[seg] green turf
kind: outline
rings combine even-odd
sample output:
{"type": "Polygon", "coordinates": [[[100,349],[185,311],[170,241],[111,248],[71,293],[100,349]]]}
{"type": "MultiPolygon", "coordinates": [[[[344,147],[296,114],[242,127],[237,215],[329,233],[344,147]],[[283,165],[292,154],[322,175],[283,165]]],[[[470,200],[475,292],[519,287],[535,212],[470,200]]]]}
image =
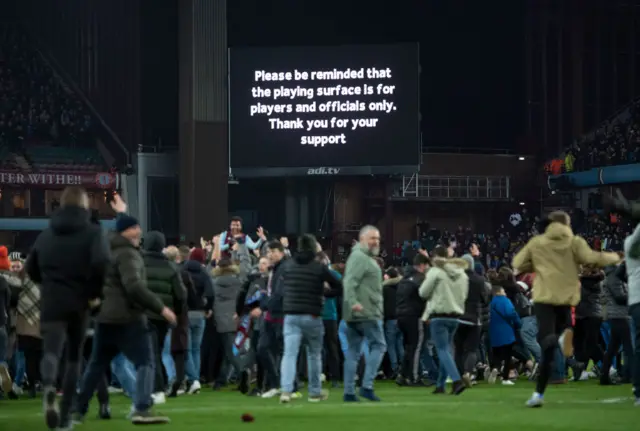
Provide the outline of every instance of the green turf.
{"type": "MultiPolygon", "coordinates": [[[[333,390],[328,401],[317,404],[308,403],[305,398],[295,401],[290,405],[280,405],[277,399],[266,400],[243,396],[237,392],[213,392],[206,390],[201,394],[170,399],[167,404],[158,407],[157,411],[170,416],[172,424],[163,426],[175,430],[195,431],[214,430],[234,431],[259,426],[261,431],[279,431],[300,430],[337,431],[418,430],[439,431],[466,430],[517,431],[587,430],[608,431],[637,429],[640,409],[633,406],[630,386],[600,387],[591,382],[582,382],[550,387],[546,397],[547,404],[541,409],[526,409],[523,404],[533,391],[532,383],[520,381],[513,387],[479,385],[457,397],[446,395],[431,395],[431,388],[398,388],[389,382],[376,385],[382,403],[365,402],[350,404],[341,403],[341,390],[333,390]],[[242,423],[240,418],[243,413],[251,413],[256,418],[254,423],[242,423]]],[[[45,429],[40,409],[40,402],[33,400],[1,400],[0,405],[0,431],[27,431],[45,429]]],[[[97,420],[95,402],[86,422],[74,429],[90,431],[117,431],[134,427],[125,418],[129,405],[129,400],[120,395],[111,397],[114,417],[110,422],[97,420]]]]}

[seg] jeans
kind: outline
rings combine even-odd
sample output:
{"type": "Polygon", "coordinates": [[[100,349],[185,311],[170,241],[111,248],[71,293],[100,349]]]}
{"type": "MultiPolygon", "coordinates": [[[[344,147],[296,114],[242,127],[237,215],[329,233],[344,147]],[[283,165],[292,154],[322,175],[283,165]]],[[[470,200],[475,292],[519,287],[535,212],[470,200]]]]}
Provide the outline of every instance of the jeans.
{"type": "Polygon", "coordinates": [[[382,321],[378,320],[372,320],[370,321],[363,321],[346,323],[346,336],[348,348],[345,356],[344,367],[344,395],[355,395],[355,379],[359,360],[362,354],[364,340],[368,342],[369,350],[368,358],[365,354],[366,365],[361,388],[373,390],[373,384],[386,350],[386,341],[385,341],[382,321]]]}
{"type": "Polygon", "coordinates": [[[189,316],[188,345],[186,364],[185,364],[187,379],[191,382],[200,380],[201,368],[201,355],[200,348],[204,332],[205,324],[205,318],[202,316],[189,316]]]}
{"type": "Polygon", "coordinates": [[[124,354],[120,353],[111,361],[111,373],[115,376],[124,392],[130,397],[133,397],[135,393],[136,383],[136,373],[135,368],[131,362],[126,358],[124,354]]]}
{"type": "Polygon", "coordinates": [[[283,333],[284,337],[284,353],[281,362],[281,388],[283,393],[293,393],[296,376],[298,356],[301,344],[304,338],[307,348],[308,383],[309,383],[308,391],[310,396],[317,396],[321,395],[322,352],[324,337],[324,324],[322,318],[309,315],[286,315],[284,321],[283,333]]]}
{"type": "Polygon", "coordinates": [[[396,318],[392,320],[388,320],[384,322],[385,337],[387,345],[387,351],[393,372],[397,372],[399,364],[403,361],[404,354],[403,337],[401,332],[399,331],[396,318]]]}
{"type": "Polygon", "coordinates": [[[164,343],[162,354],[162,361],[165,368],[167,374],[167,378],[169,383],[173,383],[176,378],[176,370],[174,361],[171,352],[171,330],[169,330],[165,338],[164,343]]]}
{"type": "Polygon", "coordinates": [[[521,319],[522,327],[521,325],[520,334],[522,342],[537,363],[541,362],[541,350],[540,346],[537,341],[537,337],[538,331],[537,321],[535,316],[529,316],[521,319]]]}
{"type": "Polygon", "coordinates": [[[551,376],[551,381],[563,381],[566,377],[566,361],[563,353],[559,345],[555,350],[553,362],[553,366],[551,376]]]}
{"type": "Polygon", "coordinates": [[[95,331],[92,354],[82,380],[81,389],[77,398],[78,405],[77,410],[80,414],[85,415],[89,407],[89,402],[106,368],[118,353],[122,353],[136,366],[136,382],[133,396],[134,406],[137,411],[142,412],[148,411],[153,404],[151,396],[154,385],[154,358],[150,337],[145,322],[140,321],[130,324],[120,325],[97,323],[95,331]]]}
{"type": "MultiPolygon", "coordinates": [[[[341,320],[339,325],[338,336],[342,352],[345,359],[348,351],[349,343],[347,337],[347,323],[343,320],[341,320]]],[[[360,356],[364,355],[365,361],[368,360],[369,350],[368,346],[367,339],[362,340],[360,356]]]]}
{"type": "Polygon", "coordinates": [[[13,374],[15,376],[14,381],[15,384],[20,387],[24,384],[26,367],[25,355],[22,350],[16,350],[13,356],[11,361],[13,374]]]}
{"type": "Polygon", "coordinates": [[[439,359],[439,368],[438,379],[436,383],[438,388],[444,388],[446,382],[447,376],[451,377],[452,381],[459,382],[461,378],[456,366],[453,355],[453,341],[459,322],[455,319],[441,318],[431,319],[430,326],[430,331],[439,359]]]}
{"type": "Polygon", "coordinates": [[[427,329],[425,332],[425,341],[423,344],[421,358],[420,362],[421,370],[421,374],[431,381],[435,382],[437,379],[439,367],[438,362],[434,356],[434,347],[433,343],[431,339],[430,332],[427,327],[427,329]]]}

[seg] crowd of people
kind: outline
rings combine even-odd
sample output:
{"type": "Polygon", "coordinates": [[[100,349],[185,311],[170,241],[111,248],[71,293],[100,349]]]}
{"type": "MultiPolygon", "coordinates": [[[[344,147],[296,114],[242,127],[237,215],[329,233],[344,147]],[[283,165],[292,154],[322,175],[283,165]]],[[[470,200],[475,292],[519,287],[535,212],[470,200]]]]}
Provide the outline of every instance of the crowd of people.
{"type": "Polygon", "coordinates": [[[0,147],[5,146],[12,151],[21,151],[25,145],[32,143],[50,143],[72,147],[92,145],[92,118],[81,101],[66,88],[34,49],[24,35],[11,26],[1,26],[0,31],[0,147]]]}
{"type": "MultiPolygon", "coordinates": [[[[227,231],[198,247],[168,246],[161,232],[142,233],[137,220],[126,212],[126,203],[117,195],[111,205],[117,214],[116,230],[107,236],[90,219],[86,192],[74,187],[64,190],[59,209],[26,258],[0,246],[0,388],[7,398],[34,397],[42,390],[46,422],[50,429],[68,429],[83,420],[96,391],[101,419],[111,418],[108,385],[117,383],[132,400],[131,420],[136,424],[165,423],[170,419],[153,413],[153,405],[165,403],[168,398],[198,394],[208,382],[215,391],[235,380],[241,393],[290,403],[298,397],[306,379],[309,402],[321,402],[329,396],[322,383],[325,378],[334,389],[343,384],[343,402],[381,401],[375,390],[375,379],[392,378],[400,386],[434,387],[433,394],[444,394],[449,380],[452,394],[458,396],[481,380],[511,387],[523,373],[538,382],[527,406],[542,407],[547,384],[572,376],[576,380],[589,379],[588,362],[592,362],[602,385],[635,383],[636,405],[640,405],[640,337],[629,316],[640,323],[640,226],[624,240],[624,253],[593,250],[582,237],[573,235],[569,214],[557,211],[544,218],[538,230],[513,257],[512,263],[488,268],[472,234],[461,250],[463,231],[454,243],[436,245],[431,251],[420,248],[406,267],[387,267],[380,257],[380,233],[374,226],[363,226],[346,262],[333,264],[312,235],[301,235],[292,254],[286,238],[269,239],[260,227],[255,241],[242,230],[242,219],[233,218],[227,231]]],[[[638,220],[640,208],[620,197],[613,201],[614,210],[638,220]]]]}

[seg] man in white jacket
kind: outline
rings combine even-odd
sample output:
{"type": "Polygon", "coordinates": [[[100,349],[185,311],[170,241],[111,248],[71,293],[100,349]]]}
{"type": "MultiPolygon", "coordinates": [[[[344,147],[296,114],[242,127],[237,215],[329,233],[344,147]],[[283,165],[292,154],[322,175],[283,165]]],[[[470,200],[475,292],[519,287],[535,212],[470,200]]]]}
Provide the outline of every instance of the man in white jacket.
{"type": "Polygon", "coordinates": [[[422,320],[429,322],[431,336],[437,352],[440,364],[438,379],[434,393],[443,393],[447,376],[451,377],[453,383],[452,394],[457,395],[461,394],[466,387],[462,381],[454,360],[452,348],[455,333],[459,323],[459,319],[464,313],[464,307],[468,292],[468,277],[465,271],[469,265],[462,259],[449,259],[447,249],[441,246],[437,246],[432,255],[432,262],[433,266],[427,273],[426,279],[421,286],[419,292],[420,296],[428,301],[422,320]]]}

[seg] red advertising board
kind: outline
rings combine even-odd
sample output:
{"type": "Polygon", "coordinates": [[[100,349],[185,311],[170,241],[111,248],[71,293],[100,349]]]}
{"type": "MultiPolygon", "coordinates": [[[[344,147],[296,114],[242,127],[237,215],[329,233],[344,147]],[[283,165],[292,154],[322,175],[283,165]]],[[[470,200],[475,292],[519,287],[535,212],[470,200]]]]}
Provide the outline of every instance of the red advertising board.
{"type": "Polygon", "coordinates": [[[119,187],[119,178],[117,173],[101,172],[29,172],[20,172],[0,171],[0,186],[8,186],[28,188],[39,187],[51,189],[59,188],[63,188],[67,186],[80,186],[89,189],[97,188],[108,189],[115,189],[119,187]]]}

